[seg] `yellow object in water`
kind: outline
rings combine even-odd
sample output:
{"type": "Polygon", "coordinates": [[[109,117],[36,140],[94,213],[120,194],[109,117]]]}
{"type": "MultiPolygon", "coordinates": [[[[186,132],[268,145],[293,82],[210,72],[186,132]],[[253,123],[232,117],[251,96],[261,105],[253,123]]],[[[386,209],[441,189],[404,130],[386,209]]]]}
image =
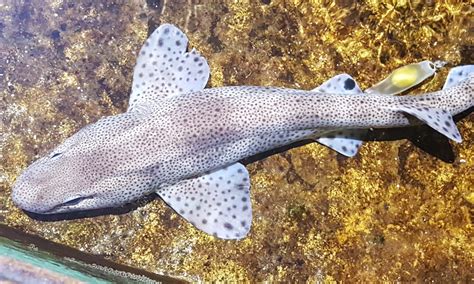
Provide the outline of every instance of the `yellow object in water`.
{"type": "Polygon", "coordinates": [[[365,91],[367,93],[372,93],[392,95],[398,94],[414,86],[419,84],[427,78],[435,74],[436,68],[436,64],[428,60],[417,63],[410,64],[397,69],[391,73],[388,77],[365,91]]]}
{"type": "Polygon", "coordinates": [[[419,71],[417,67],[416,69],[417,66],[412,65],[409,65],[402,67],[394,71],[391,77],[391,83],[397,87],[402,88],[404,88],[412,86],[418,80],[419,76],[419,71]]]}

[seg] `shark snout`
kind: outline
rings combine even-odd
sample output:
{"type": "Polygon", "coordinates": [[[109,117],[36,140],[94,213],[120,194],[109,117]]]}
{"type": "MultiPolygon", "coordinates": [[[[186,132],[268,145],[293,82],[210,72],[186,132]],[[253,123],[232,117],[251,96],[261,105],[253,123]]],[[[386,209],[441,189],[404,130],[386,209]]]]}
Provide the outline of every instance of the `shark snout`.
{"type": "Polygon", "coordinates": [[[44,213],[50,210],[56,205],[52,202],[46,198],[45,193],[46,193],[45,188],[41,186],[41,183],[38,183],[33,180],[31,180],[24,176],[20,176],[17,180],[13,186],[12,191],[12,199],[15,205],[24,210],[35,213],[44,213]]]}
{"type": "Polygon", "coordinates": [[[15,205],[24,210],[28,211],[35,212],[36,206],[33,206],[32,202],[33,198],[32,194],[28,192],[28,187],[27,183],[19,181],[17,181],[14,185],[12,189],[12,199],[15,205]]]}

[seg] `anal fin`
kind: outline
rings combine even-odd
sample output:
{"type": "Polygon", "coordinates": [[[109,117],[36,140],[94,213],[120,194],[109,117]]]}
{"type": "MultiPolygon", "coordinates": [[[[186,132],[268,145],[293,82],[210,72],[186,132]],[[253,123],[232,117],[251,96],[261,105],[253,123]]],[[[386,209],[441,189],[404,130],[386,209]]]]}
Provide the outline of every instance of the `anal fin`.
{"type": "Polygon", "coordinates": [[[167,187],[158,189],[157,194],[180,215],[191,223],[197,228],[208,234],[225,239],[239,239],[245,237],[250,229],[252,218],[252,214],[249,190],[250,188],[250,182],[248,173],[245,167],[241,163],[237,163],[230,166],[204,175],[196,178],[181,181],[174,185],[167,187]]]}

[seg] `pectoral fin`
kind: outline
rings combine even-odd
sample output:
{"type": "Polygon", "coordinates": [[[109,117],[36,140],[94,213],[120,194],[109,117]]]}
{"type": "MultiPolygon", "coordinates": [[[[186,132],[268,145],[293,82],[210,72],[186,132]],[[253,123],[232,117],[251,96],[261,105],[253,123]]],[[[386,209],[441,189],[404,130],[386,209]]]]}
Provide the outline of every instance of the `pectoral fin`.
{"type": "Polygon", "coordinates": [[[245,237],[250,229],[252,218],[252,212],[249,192],[250,184],[248,173],[245,167],[240,162],[230,166],[210,173],[197,178],[185,180],[171,186],[157,190],[157,194],[171,207],[184,218],[190,222],[197,228],[207,233],[223,239],[239,239],[245,237]]]}

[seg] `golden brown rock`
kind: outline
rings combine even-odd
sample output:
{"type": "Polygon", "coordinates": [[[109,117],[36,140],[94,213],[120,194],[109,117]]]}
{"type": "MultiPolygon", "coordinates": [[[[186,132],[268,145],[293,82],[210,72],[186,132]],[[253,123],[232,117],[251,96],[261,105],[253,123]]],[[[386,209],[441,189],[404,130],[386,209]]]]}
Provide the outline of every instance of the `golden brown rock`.
{"type": "MultiPolygon", "coordinates": [[[[473,25],[469,19],[470,7],[468,1],[453,4],[443,1],[367,1],[355,4],[351,1],[264,0],[256,1],[91,1],[46,0],[41,2],[7,0],[0,3],[0,160],[0,218],[1,222],[58,242],[123,263],[153,271],[197,279],[316,281],[346,280],[364,282],[369,280],[406,281],[422,280],[467,282],[473,280],[472,265],[474,258],[472,217],[474,178],[474,117],[471,113],[457,124],[465,141],[450,148],[444,140],[423,127],[412,130],[374,133],[371,137],[394,141],[365,143],[357,157],[348,160],[314,143],[276,155],[249,165],[252,181],[254,220],[250,236],[242,241],[221,241],[199,232],[180,218],[160,200],[155,200],[124,215],[109,215],[69,221],[45,222],[31,219],[12,204],[10,197],[11,186],[19,172],[40,155],[82,127],[104,115],[116,114],[126,109],[135,55],[148,33],[162,22],[175,23],[188,34],[191,44],[203,53],[210,63],[212,77],[208,86],[237,85],[269,85],[311,89],[337,73],[348,72],[365,88],[382,79],[396,67],[426,59],[447,61],[452,65],[473,63],[473,25]],[[428,150],[430,155],[405,138],[428,138],[430,144],[416,143],[428,150]]],[[[434,78],[415,91],[421,92],[440,88],[447,72],[443,70],[434,78]]]]}

